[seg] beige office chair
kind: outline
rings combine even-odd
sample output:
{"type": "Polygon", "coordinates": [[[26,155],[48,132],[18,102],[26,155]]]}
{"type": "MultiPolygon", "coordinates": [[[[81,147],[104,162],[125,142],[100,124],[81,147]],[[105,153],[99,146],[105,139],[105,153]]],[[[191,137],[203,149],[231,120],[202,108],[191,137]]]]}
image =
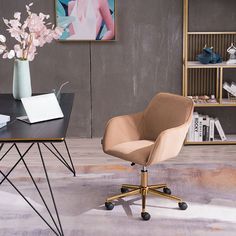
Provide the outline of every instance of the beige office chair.
{"type": "Polygon", "coordinates": [[[128,196],[140,194],[142,195],[142,210],[141,217],[145,220],[150,220],[150,214],[145,210],[146,206],[146,197],[148,193],[159,196],[178,201],[179,208],[183,210],[187,209],[187,204],[181,200],[181,198],[171,195],[171,191],[166,184],[148,185],[148,174],[147,167],[177,156],[181,149],[188,130],[192,120],[193,107],[193,103],[191,99],[176,95],[165,93],[160,93],[155,96],[144,111],[136,114],[120,116],[111,119],[107,124],[102,142],[104,152],[108,154],[125,160],[142,166],[141,177],[141,184],[139,185],[123,184],[121,190],[121,194],[106,199],[105,205],[108,210],[112,210],[115,206],[111,201],[128,196]],[[156,190],[161,188],[163,191],[156,190]]]}

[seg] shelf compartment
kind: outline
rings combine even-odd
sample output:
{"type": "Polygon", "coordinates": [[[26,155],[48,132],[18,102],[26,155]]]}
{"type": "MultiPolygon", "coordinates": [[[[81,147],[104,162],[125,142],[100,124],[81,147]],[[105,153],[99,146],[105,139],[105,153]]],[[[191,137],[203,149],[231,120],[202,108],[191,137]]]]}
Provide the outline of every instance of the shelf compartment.
{"type": "Polygon", "coordinates": [[[215,52],[219,53],[222,57],[224,62],[228,60],[228,55],[227,50],[228,48],[231,44],[232,43],[236,42],[236,32],[229,32],[229,34],[217,32],[214,35],[214,32],[210,33],[198,32],[200,33],[192,33],[187,35],[188,37],[188,61],[194,61],[196,60],[196,56],[201,53],[206,44],[209,47],[214,47],[214,52],[215,52]]]}
{"type": "Polygon", "coordinates": [[[188,70],[188,78],[187,95],[190,96],[202,96],[206,95],[210,96],[211,95],[215,95],[217,99],[218,97],[218,92],[217,73],[217,69],[213,68],[201,69],[203,68],[196,68],[198,69],[193,68],[193,69],[188,70]]]}

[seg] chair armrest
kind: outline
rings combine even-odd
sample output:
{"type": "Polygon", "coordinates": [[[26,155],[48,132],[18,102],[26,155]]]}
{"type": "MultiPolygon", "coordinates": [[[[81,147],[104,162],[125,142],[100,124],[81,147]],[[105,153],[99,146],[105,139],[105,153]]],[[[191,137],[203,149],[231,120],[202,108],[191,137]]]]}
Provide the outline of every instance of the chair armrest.
{"type": "Polygon", "coordinates": [[[168,129],[162,132],[161,133],[156,140],[153,148],[151,152],[150,153],[149,158],[146,165],[151,165],[177,156],[179,153],[182,147],[191,123],[191,118],[188,122],[180,126],[168,129]]]}
{"type": "Polygon", "coordinates": [[[106,153],[114,146],[121,143],[140,139],[142,131],[141,129],[141,125],[143,118],[143,112],[139,112],[141,113],[136,113],[134,114],[115,117],[108,121],[107,125],[106,126],[104,135],[102,143],[104,153],[105,152],[106,153]]]}

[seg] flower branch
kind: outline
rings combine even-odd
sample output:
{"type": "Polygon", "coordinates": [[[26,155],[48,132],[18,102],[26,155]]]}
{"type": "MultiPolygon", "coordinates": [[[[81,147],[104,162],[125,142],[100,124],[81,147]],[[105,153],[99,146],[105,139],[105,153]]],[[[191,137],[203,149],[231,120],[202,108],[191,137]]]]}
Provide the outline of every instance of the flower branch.
{"type": "Polygon", "coordinates": [[[28,5],[26,5],[26,11],[28,15],[22,25],[21,20],[21,12],[14,12],[14,19],[7,20],[3,18],[4,23],[7,27],[7,30],[10,34],[18,43],[14,45],[14,49],[8,50],[6,43],[6,39],[4,35],[0,35],[0,54],[3,54],[2,58],[7,58],[11,59],[13,58],[17,58],[21,60],[26,60],[33,61],[37,53],[37,48],[42,47],[47,43],[51,43],[53,39],[59,39],[63,31],[63,29],[54,26],[54,24],[51,28],[47,28],[53,23],[49,22],[45,22],[51,17],[42,13],[37,14],[30,11],[32,6],[33,6],[33,2],[28,5]]]}

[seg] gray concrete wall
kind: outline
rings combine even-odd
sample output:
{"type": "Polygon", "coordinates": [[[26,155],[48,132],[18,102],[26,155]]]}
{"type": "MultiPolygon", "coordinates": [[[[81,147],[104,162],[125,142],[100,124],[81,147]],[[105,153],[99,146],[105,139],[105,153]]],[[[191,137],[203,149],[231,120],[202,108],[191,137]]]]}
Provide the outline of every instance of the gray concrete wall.
{"type": "MultiPolygon", "coordinates": [[[[71,84],[64,91],[75,92],[76,96],[68,135],[72,137],[94,137],[102,135],[106,121],[111,117],[120,114],[125,114],[142,110],[154,94],[161,91],[171,92],[180,94],[182,85],[182,0],[117,0],[117,28],[118,40],[114,42],[99,42],[91,43],[87,42],[67,43],[55,42],[40,49],[36,59],[31,64],[31,72],[33,92],[47,92],[64,81],[69,80],[71,84]]],[[[231,21],[235,22],[235,14],[236,0],[209,0],[209,4],[204,0],[190,0],[192,5],[190,9],[193,15],[190,19],[192,30],[211,30],[212,24],[215,30],[219,30],[226,25],[222,30],[232,30],[234,26],[231,21]],[[205,5],[205,9],[199,8],[198,3],[205,5]],[[219,20],[219,24],[214,24],[215,20],[219,20]],[[209,20],[211,16],[214,20],[209,20]]],[[[5,60],[0,60],[0,93],[11,92],[12,84],[13,63],[5,60]]],[[[12,16],[14,11],[23,11],[25,3],[31,2],[31,0],[0,0],[0,16],[8,18],[12,16]]],[[[54,11],[54,0],[33,0],[35,11],[49,13],[53,19],[54,11]]],[[[1,21],[0,26],[0,33],[5,33],[5,28],[1,21]]]]}

